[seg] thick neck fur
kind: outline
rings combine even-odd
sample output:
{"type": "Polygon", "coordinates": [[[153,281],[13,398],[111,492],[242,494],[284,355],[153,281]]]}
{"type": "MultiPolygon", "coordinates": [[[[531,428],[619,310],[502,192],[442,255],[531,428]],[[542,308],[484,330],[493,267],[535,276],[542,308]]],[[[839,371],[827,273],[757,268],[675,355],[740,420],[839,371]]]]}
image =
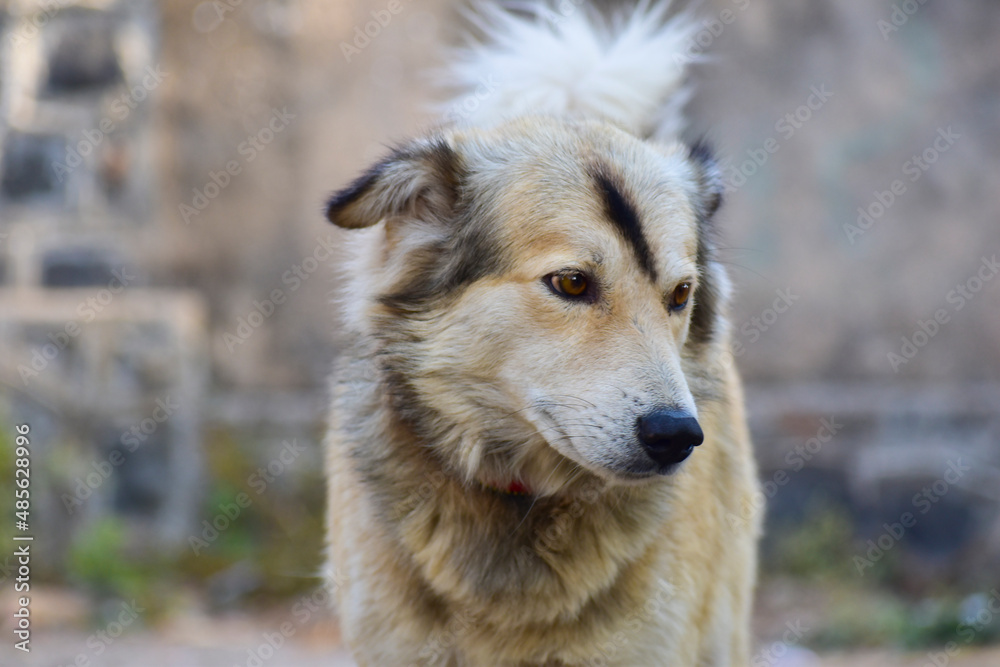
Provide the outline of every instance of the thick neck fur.
{"type": "MultiPolygon", "coordinates": [[[[436,446],[429,438],[446,430],[420,421],[434,416],[421,414],[393,373],[375,367],[371,355],[342,371],[338,396],[340,414],[354,415],[346,439],[356,467],[373,496],[376,510],[391,530],[389,537],[413,565],[415,573],[452,613],[474,618],[485,628],[511,625],[509,613],[496,614],[491,610],[516,608],[523,611],[518,620],[526,633],[535,632],[540,624],[578,623],[599,612],[600,605],[629,579],[633,563],[656,556],[647,552],[660,527],[669,519],[664,512],[675,486],[667,481],[640,486],[610,486],[589,473],[558,495],[544,498],[505,495],[467,480],[435,454],[436,446]],[[411,406],[405,418],[395,408],[401,401],[411,406]]],[[[615,600],[619,603],[641,604],[641,600],[615,600]]],[[[633,581],[626,588],[636,590],[633,581]]]]}

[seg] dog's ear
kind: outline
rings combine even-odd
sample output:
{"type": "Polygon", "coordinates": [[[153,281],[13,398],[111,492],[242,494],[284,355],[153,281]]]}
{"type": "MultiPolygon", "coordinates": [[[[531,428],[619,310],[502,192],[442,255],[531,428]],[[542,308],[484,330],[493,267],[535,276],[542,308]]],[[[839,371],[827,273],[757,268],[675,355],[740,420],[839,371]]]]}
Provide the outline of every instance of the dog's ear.
{"type": "Polygon", "coordinates": [[[704,142],[697,142],[689,148],[689,157],[695,169],[695,190],[691,196],[697,219],[698,242],[697,247],[697,260],[701,277],[701,285],[695,298],[695,305],[691,316],[690,339],[697,344],[714,340],[719,332],[720,320],[729,300],[731,289],[727,273],[722,265],[716,260],[716,241],[717,233],[713,218],[722,204],[725,186],[721,171],[709,146],[704,142]]]}
{"type": "Polygon", "coordinates": [[[698,141],[689,148],[689,156],[696,169],[696,181],[697,191],[694,203],[699,217],[699,223],[710,223],[715,214],[721,206],[725,188],[721,170],[718,165],[711,147],[704,141],[698,141]]]}
{"type": "Polygon", "coordinates": [[[395,150],[344,189],[334,194],[327,204],[326,215],[331,222],[343,228],[360,228],[369,227],[385,219],[403,216],[445,218],[454,208],[461,179],[458,155],[444,139],[433,138],[417,141],[395,150]]]}

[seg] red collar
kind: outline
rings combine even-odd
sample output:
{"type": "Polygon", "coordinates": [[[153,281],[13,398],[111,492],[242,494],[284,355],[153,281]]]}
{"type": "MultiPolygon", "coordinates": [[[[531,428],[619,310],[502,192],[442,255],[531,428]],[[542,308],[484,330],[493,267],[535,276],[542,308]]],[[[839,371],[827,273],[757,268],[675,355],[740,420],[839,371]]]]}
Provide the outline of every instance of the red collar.
{"type": "Polygon", "coordinates": [[[501,487],[497,485],[484,483],[484,486],[489,489],[496,492],[509,495],[530,495],[530,491],[526,485],[519,480],[513,480],[505,487],[501,487]]]}

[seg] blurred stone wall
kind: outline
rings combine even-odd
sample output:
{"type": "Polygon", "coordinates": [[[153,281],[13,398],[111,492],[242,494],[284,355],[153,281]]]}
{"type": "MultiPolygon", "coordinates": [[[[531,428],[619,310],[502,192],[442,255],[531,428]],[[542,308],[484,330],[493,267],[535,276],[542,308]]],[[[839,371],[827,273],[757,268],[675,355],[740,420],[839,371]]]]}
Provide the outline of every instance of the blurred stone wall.
{"type": "Polygon", "coordinates": [[[1000,173],[1000,52],[995,43],[1000,17],[996,3],[809,2],[712,1],[694,52],[706,45],[712,60],[697,68],[698,93],[689,108],[694,134],[705,134],[719,147],[730,192],[722,217],[730,265],[737,287],[734,314],[737,361],[748,382],[748,402],[770,513],[768,548],[785,533],[809,528],[821,511],[840,511],[852,520],[860,544],[853,571],[863,576],[888,553],[904,572],[926,583],[950,577],[971,586],[985,585],[1000,548],[1000,498],[993,490],[1000,479],[1000,292],[996,263],[1000,249],[1000,199],[989,194],[1000,173]]]}
{"type": "Polygon", "coordinates": [[[159,62],[160,22],[156,2],[24,2],[0,3],[0,347],[0,416],[4,424],[25,423],[31,427],[33,520],[44,564],[53,567],[65,555],[75,534],[102,517],[119,516],[132,528],[134,540],[152,549],[181,544],[195,521],[202,479],[201,406],[209,378],[206,351],[207,312],[201,295],[156,278],[168,232],[154,213],[160,183],[157,160],[162,128],[157,121],[157,107],[167,75],[159,62]]]}
{"type": "Polygon", "coordinates": [[[710,4],[709,21],[730,10],[735,20],[709,41],[713,61],[697,70],[699,93],[690,108],[694,131],[707,133],[730,160],[728,182],[746,181],[732,191],[724,218],[739,290],[735,321],[750,324],[736,339],[747,346],[740,365],[749,378],[764,380],[818,379],[907,381],[1000,380],[1000,289],[990,276],[976,290],[978,277],[997,273],[983,264],[1000,251],[1000,200],[990,192],[1000,173],[1000,135],[994,127],[1000,108],[1000,52],[994,40],[1000,25],[1000,7],[989,1],[919,4],[913,15],[893,16],[893,2],[770,2],[719,0],[710,4]],[[798,297],[792,308],[766,329],[753,323],[786,287],[798,297]],[[918,332],[940,309],[948,319],[924,344],[918,332]],[[757,168],[754,158],[770,137],[779,148],[757,168]],[[903,356],[903,337],[914,342],[918,353],[894,364],[889,352],[903,356]],[[826,100],[807,107],[817,87],[829,92],[826,100]]]}
{"type": "MultiPolygon", "coordinates": [[[[722,213],[723,253],[735,281],[736,360],[748,383],[748,401],[764,479],[789,476],[768,499],[774,524],[806,525],[818,496],[852,516],[861,539],[873,538],[905,512],[920,511],[914,496],[940,480],[955,457],[973,460],[977,472],[955,482],[912,531],[920,569],[943,561],[952,573],[969,553],[1000,554],[997,498],[989,490],[1000,476],[1000,285],[992,257],[1000,252],[1000,199],[992,194],[1000,172],[1000,48],[1000,6],[988,0],[925,2],[706,0],[698,10],[703,19],[687,55],[706,58],[692,69],[691,137],[706,136],[717,148],[730,190],[722,213]],[[796,447],[813,447],[825,419],[844,424],[797,468],[796,447]]],[[[338,343],[337,320],[330,298],[341,237],[321,216],[323,201],[388,149],[438,122],[427,107],[438,99],[425,74],[461,31],[458,1],[408,0],[383,26],[377,22],[385,0],[278,0],[135,2],[60,2],[27,44],[4,39],[0,74],[3,145],[0,257],[4,289],[70,279],[96,285],[115,262],[129,260],[140,276],[130,290],[153,286],[177,295],[194,293],[205,320],[199,334],[213,399],[199,403],[200,416],[211,423],[276,433],[270,448],[278,450],[283,432],[318,432],[325,400],[324,382],[338,343]],[[114,97],[87,96],[87,85],[120,96],[142,81],[147,65],[164,74],[151,93],[62,184],[51,166],[111,109],[114,97]]],[[[26,14],[44,12],[36,2],[2,2],[3,35],[17,34],[26,14]]],[[[29,344],[15,351],[13,368],[31,357],[29,344]]]]}

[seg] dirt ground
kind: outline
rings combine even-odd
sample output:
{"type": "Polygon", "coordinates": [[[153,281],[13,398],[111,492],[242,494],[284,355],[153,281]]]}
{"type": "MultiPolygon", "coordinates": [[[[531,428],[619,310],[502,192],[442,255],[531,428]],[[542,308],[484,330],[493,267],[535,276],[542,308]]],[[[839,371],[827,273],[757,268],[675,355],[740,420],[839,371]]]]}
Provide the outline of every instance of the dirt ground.
{"type": "MultiPolygon", "coordinates": [[[[31,654],[27,656],[11,648],[9,642],[0,649],[0,664],[7,666],[69,667],[79,664],[94,667],[262,667],[354,667],[354,663],[342,649],[305,638],[292,638],[275,650],[261,649],[265,645],[261,635],[252,632],[231,634],[232,628],[223,629],[216,633],[214,624],[199,628],[197,641],[185,641],[183,637],[143,633],[122,638],[100,653],[88,646],[88,636],[82,633],[37,634],[31,654]]],[[[818,656],[799,648],[772,662],[764,662],[771,667],[938,667],[997,667],[1000,663],[1000,649],[965,651],[946,662],[936,661],[927,653],[900,655],[877,651],[855,652],[818,656]]]]}
{"type": "MultiPolygon", "coordinates": [[[[354,667],[354,663],[342,648],[335,618],[326,610],[297,615],[293,605],[251,615],[243,613],[206,614],[194,603],[152,628],[139,624],[121,629],[113,621],[101,629],[87,628],[88,604],[79,594],[59,589],[43,589],[33,597],[33,630],[30,655],[14,649],[9,621],[7,595],[0,599],[3,614],[0,664],[4,667],[318,667],[354,667]]],[[[904,655],[883,651],[857,651],[819,655],[802,647],[760,642],[752,666],[783,667],[997,667],[1000,663],[1000,647],[980,649],[964,647],[955,656],[945,656],[940,649],[904,655]]],[[[761,619],[770,615],[767,603],[758,603],[757,636],[779,636],[776,621],[761,623],[761,619]]],[[[810,617],[805,609],[799,617],[810,617]]]]}
{"type": "MultiPolygon", "coordinates": [[[[35,667],[260,667],[356,667],[354,663],[339,644],[335,624],[329,619],[317,623],[283,641],[277,641],[273,625],[259,619],[238,618],[222,619],[201,618],[175,623],[155,633],[144,631],[125,635],[107,645],[98,635],[77,631],[42,630],[33,637],[31,654],[27,655],[13,649],[9,640],[0,649],[0,665],[35,667]]],[[[946,667],[997,667],[1000,663],[1000,649],[967,649],[945,661],[939,650],[906,655],[877,651],[848,652],[819,656],[806,649],[792,648],[778,657],[764,657],[761,663],[772,667],[946,667]]]]}

